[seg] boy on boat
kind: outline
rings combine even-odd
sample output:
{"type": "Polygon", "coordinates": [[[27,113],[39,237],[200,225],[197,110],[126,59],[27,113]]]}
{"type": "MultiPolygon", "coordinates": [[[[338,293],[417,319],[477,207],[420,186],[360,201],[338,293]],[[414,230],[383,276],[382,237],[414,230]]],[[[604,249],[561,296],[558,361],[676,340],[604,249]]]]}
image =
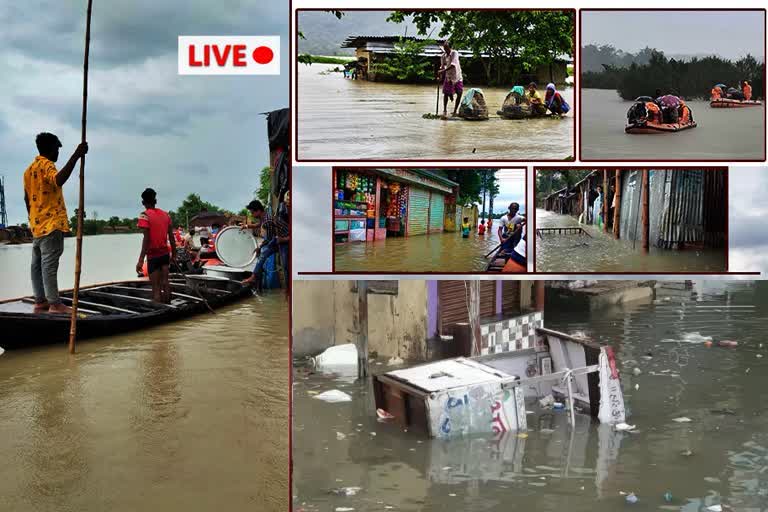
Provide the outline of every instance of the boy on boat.
{"type": "Polygon", "coordinates": [[[455,100],[453,114],[456,117],[463,92],[463,78],[461,68],[459,61],[459,55],[457,51],[452,49],[449,42],[445,41],[443,44],[443,53],[441,56],[441,67],[438,73],[438,80],[441,80],[443,84],[443,117],[447,117],[447,105],[449,100],[452,100],[455,93],[455,100]]]}
{"type": "Polygon", "coordinates": [[[262,230],[265,234],[263,243],[256,249],[257,261],[252,272],[251,276],[241,282],[246,285],[259,285],[261,282],[261,275],[265,264],[269,257],[279,252],[287,259],[286,251],[281,250],[284,245],[287,248],[290,233],[289,224],[279,217],[273,217],[267,213],[263,204],[258,200],[253,200],[246,207],[254,218],[260,220],[260,224],[246,224],[240,229],[262,230]]]}
{"type": "Polygon", "coordinates": [[[29,226],[33,236],[31,271],[31,276],[35,303],[33,311],[39,313],[70,314],[72,309],[62,304],[59,294],[57,279],[59,260],[64,250],[64,233],[70,232],[69,223],[62,188],[70,176],[78,160],[88,152],[88,143],[81,143],[59,172],[54,164],[58,159],[61,143],[56,135],[45,132],[37,135],[36,142],[39,154],[26,170],[23,176],[24,196],[29,218],[29,226]]]}
{"type": "Polygon", "coordinates": [[[518,214],[520,208],[518,203],[514,202],[509,205],[507,214],[501,217],[497,235],[501,242],[502,252],[512,252],[521,239],[522,227],[524,221],[523,217],[518,214]]]}
{"type": "Polygon", "coordinates": [[[471,226],[469,222],[469,218],[464,216],[463,221],[461,226],[462,230],[462,237],[465,238],[469,238],[471,226]]]}
{"type": "Polygon", "coordinates": [[[154,302],[169,304],[171,300],[171,292],[169,278],[170,262],[176,259],[176,248],[171,219],[168,213],[156,207],[156,192],[148,187],[141,195],[145,210],[138,217],[138,227],[143,231],[143,239],[140,255],[136,267],[137,274],[143,274],[143,267],[145,256],[147,260],[147,273],[151,282],[154,302]]]}

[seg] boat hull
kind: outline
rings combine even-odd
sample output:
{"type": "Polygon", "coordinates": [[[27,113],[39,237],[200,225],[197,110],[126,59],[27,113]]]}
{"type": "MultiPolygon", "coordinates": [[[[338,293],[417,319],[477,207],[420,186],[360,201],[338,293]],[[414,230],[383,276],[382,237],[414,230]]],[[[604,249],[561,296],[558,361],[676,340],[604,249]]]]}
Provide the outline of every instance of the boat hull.
{"type": "Polygon", "coordinates": [[[715,108],[740,108],[761,106],[763,102],[755,100],[745,100],[723,99],[718,99],[710,101],[710,107],[715,108]]]}
{"type": "Polygon", "coordinates": [[[629,134],[644,134],[667,133],[674,133],[694,128],[698,125],[695,121],[690,123],[684,124],[674,123],[676,124],[668,123],[661,124],[653,123],[642,123],[638,124],[634,123],[627,124],[625,127],[625,132],[629,134]]]}
{"type": "MultiPolygon", "coordinates": [[[[173,285],[174,298],[170,307],[151,302],[151,284],[147,281],[126,281],[86,287],[80,292],[81,309],[85,311],[77,322],[77,339],[81,340],[125,333],[175,321],[213,310],[252,295],[252,290],[233,281],[228,290],[194,291],[179,282],[173,285]]],[[[0,346],[7,350],[51,344],[66,343],[69,337],[70,319],[68,315],[35,314],[30,311],[32,307],[29,298],[0,301],[0,324],[2,328],[0,346]]],[[[65,304],[71,303],[71,292],[61,292],[65,304]]]]}

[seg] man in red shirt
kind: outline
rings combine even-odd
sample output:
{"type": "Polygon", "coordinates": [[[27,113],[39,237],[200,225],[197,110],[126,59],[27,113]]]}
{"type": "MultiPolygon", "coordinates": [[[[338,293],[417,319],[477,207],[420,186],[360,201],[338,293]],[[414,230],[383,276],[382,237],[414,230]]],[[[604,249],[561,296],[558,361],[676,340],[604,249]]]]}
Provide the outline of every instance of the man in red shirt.
{"type": "Polygon", "coordinates": [[[140,256],[136,266],[137,273],[142,274],[145,255],[147,259],[147,273],[152,284],[153,300],[160,303],[170,303],[171,295],[169,276],[170,261],[176,259],[176,250],[170,216],[164,211],[156,207],[156,192],[148,187],[142,194],[142,203],[146,209],[139,215],[138,226],[143,231],[143,241],[140,256]]]}

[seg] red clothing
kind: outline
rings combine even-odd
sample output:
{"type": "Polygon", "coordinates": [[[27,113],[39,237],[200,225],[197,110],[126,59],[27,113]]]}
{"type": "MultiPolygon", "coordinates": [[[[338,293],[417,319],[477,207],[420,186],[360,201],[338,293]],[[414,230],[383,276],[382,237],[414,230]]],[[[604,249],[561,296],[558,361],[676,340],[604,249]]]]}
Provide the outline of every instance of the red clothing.
{"type": "Polygon", "coordinates": [[[483,235],[485,232],[485,225],[482,223],[481,223],[478,228],[478,230],[479,234],[483,235]]]}
{"type": "Polygon", "coordinates": [[[138,221],[138,227],[142,229],[148,229],[150,242],[147,251],[147,258],[153,258],[160,257],[169,254],[168,239],[168,233],[171,226],[171,220],[169,215],[163,210],[156,208],[148,208],[140,214],[138,221]]]}

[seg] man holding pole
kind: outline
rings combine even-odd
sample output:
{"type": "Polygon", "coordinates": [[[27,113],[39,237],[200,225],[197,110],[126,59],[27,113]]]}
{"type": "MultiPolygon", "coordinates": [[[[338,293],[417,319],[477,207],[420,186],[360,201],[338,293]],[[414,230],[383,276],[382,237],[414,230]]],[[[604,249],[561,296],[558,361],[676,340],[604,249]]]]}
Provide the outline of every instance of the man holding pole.
{"type": "Polygon", "coordinates": [[[441,67],[438,73],[438,80],[441,80],[443,84],[443,117],[447,117],[447,105],[449,100],[452,100],[455,93],[455,100],[453,114],[455,116],[458,110],[463,92],[463,78],[459,61],[459,55],[457,51],[452,49],[449,42],[445,41],[443,44],[443,54],[441,57],[441,67]]]}
{"type": "Polygon", "coordinates": [[[44,313],[69,314],[72,310],[60,302],[57,279],[59,260],[63,252],[64,234],[70,231],[68,218],[63,196],[62,188],[70,176],[76,164],[88,151],[88,143],[81,143],[61,170],[57,170],[55,163],[58,159],[61,143],[56,135],[44,132],[37,135],[36,142],[39,154],[25,172],[23,178],[26,206],[28,211],[30,228],[33,234],[33,252],[31,266],[31,276],[35,302],[34,313],[44,313]]]}
{"type": "Polygon", "coordinates": [[[518,214],[520,207],[518,203],[514,202],[509,205],[507,214],[501,217],[500,221],[500,225],[498,229],[498,236],[502,246],[502,252],[511,253],[520,241],[522,236],[522,229],[525,221],[523,217],[518,214]]]}

